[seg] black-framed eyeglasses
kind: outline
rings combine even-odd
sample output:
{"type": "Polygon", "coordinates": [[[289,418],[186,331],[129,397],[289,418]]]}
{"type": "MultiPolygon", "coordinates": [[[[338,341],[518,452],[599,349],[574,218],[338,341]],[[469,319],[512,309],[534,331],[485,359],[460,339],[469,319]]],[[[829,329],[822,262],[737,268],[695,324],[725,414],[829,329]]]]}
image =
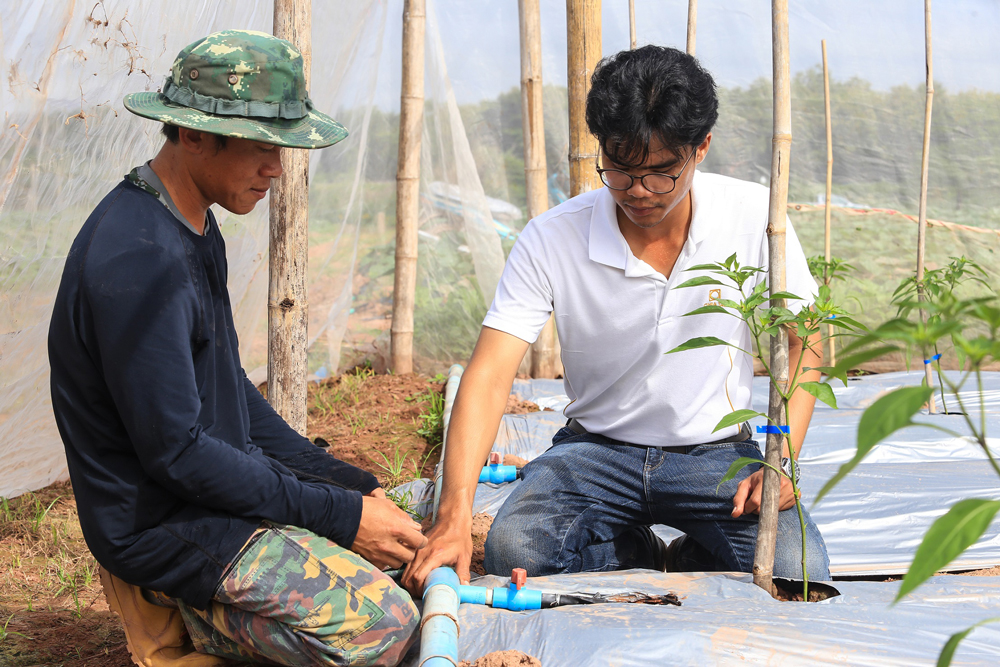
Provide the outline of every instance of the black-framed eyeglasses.
{"type": "Polygon", "coordinates": [[[597,170],[603,183],[610,189],[622,191],[629,190],[634,184],[634,180],[640,180],[644,188],[653,194],[668,194],[675,189],[677,181],[683,173],[696,150],[688,156],[679,172],[675,175],[663,173],[652,173],[639,176],[634,176],[624,171],[613,169],[603,169],[598,166],[597,170]]]}

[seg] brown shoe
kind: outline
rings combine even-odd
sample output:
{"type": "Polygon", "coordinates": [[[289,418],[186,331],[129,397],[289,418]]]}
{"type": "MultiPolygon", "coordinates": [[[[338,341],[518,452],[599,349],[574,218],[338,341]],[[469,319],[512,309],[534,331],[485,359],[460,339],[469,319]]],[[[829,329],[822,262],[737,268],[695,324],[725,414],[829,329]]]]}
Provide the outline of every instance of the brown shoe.
{"type": "Polygon", "coordinates": [[[130,653],[134,663],[143,667],[220,667],[231,663],[225,659],[196,652],[185,628],[179,610],[152,604],[143,597],[141,589],[125,582],[100,567],[100,577],[109,606],[122,620],[130,653]]]}

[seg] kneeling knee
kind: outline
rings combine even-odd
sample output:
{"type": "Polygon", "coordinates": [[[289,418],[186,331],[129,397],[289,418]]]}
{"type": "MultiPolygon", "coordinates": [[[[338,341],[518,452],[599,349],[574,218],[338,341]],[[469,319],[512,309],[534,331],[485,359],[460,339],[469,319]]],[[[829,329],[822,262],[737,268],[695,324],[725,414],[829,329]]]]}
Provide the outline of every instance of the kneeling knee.
{"type": "Polygon", "coordinates": [[[398,664],[417,637],[420,625],[419,613],[408,593],[396,585],[392,590],[385,593],[378,606],[385,614],[352,642],[358,650],[350,664],[364,666],[373,665],[398,664]]]}

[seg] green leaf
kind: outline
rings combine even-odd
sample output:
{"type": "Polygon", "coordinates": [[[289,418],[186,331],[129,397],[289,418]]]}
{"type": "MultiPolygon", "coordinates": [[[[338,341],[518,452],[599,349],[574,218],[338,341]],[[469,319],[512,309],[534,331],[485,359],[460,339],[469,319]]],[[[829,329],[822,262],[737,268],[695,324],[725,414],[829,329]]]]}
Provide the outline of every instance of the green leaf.
{"type": "Polygon", "coordinates": [[[690,339],[679,346],[665,353],[666,354],[714,346],[731,346],[730,344],[718,338],[709,336],[707,337],[699,337],[690,339]]]}
{"type": "Polygon", "coordinates": [[[721,264],[699,264],[688,268],[684,271],[719,271],[725,269],[725,266],[721,264]]]}
{"type": "Polygon", "coordinates": [[[991,500],[972,498],[959,501],[943,516],[937,519],[925,535],[903,580],[894,602],[894,604],[944,567],[978,540],[986,530],[1000,509],[1000,500],[991,500]]]}
{"type": "Polygon", "coordinates": [[[744,468],[749,465],[756,464],[761,464],[768,465],[760,459],[745,457],[741,457],[734,461],[718,484],[716,490],[717,493],[720,486],[726,482],[731,480],[744,468]]]}
{"type": "Polygon", "coordinates": [[[854,457],[842,465],[834,477],[828,480],[817,495],[815,503],[819,503],[822,498],[857,466],[876,444],[894,432],[904,427],[914,425],[912,418],[927,401],[933,392],[932,388],[917,386],[897,389],[876,400],[862,415],[858,426],[857,449],[854,457]]]}
{"type": "Polygon", "coordinates": [[[712,305],[714,306],[703,306],[682,315],[685,316],[714,313],[725,314],[730,315],[729,311],[722,307],[712,305]]]}
{"type": "Polygon", "coordinates": [[[717,285],[724,286],[724,284],[718,280],[709,276],[699,276],[690,279],[677,286],[677,289],[682,288],[706,285],[717,285]]]}
{"type": "Polygon", "coordinates": [[[847,381],[847,371],[860,365],[861,364],[889,353],[897,351],[896,347],[883,345],[874,348],[846,355],[841,357],[836,365],[832,367],[821,367],[820,370],[829,376],[840,379],[846,387],[847,381]]]}
{"type": "Polygon", "coordinates": [[[960,642],[974,630],[978,627],[988,623],[1000,622],[1000,617],[992,617],[994,618],[985,619],[976,623],[965,630],[952,635],[943,648],[938,658],[937,667],[948,667],[960,642]]]}
{"type": "Polygon", "coordinates": [[[721,429],[741,423],[755,417],[759,416],[767,418],[767,415],[750,409],[743,409],[730,413],[723,418],[713,430],[713,434],[721,429]]]}
{"type": "Polygon", "coordinates": [[[834,409],[838,408],[834,392],[832,388],[829,384],[820,382],[802,382],[798,384],[799,387],[834,409]]]}
{"type": "Polygon", "coordinates": [[[770,295],[770,299],[782,299],[801,300],[801,297],[798,296],[786,291],[780,291],[770,295]]]}

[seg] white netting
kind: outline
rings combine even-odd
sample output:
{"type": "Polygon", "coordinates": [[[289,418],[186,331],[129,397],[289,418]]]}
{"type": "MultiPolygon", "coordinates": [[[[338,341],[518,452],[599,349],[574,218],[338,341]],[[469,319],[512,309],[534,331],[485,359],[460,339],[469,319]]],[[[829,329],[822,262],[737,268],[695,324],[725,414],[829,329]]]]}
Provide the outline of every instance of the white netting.
{"type": "MultiPolygon", "coordinates": [[[[0,497],[39,487],[65,475],[65,462],[50,405],[45,333],[66,250],[90,211],[130,168],[154,156],[161,141],[158,126],[123,110],[123,94],[159,88],[177,51],[198,37],[227,27],[271,31],[272,2],[206,0],[6,0],[0,4],[0,413],[0,497]]],[[[428,0],[426,90],[415,345],[418,369],[436,372],[469,356],[508,248],[526,221],[520,107],[517,3],[505,0],[428,0]]],[[[382,366],[388,351],[392,285],[402,0],[313,2],[312,99],[352,131],[345,142],[312,155],[310,200],[309,371],[323,376],[364,361],[382,366]]],[[[828,39],[832,77],[835,149],[834,201],[916,213],[923,106],[923,20],[921,3],[824,2],[809,0],[793,5],[790,24],[794,100],[791,199],[812,206],[824,189],[825,152],[819,39],[828,39]]],[[[993,0],[968,0],[955,7],[935,8],[935,67],[938,77],[931,162],[930,217],[1000,230],[1000,54],[995,37],[1000,8],[993,0]]],[[[698,55],[720,83],[721,117],[705,169],[760,182],[770,171],[770,14],[765,4],[748,0],[702,0],[699,4],[698,55]]],[[[844,211],[835,214],[833,252],[859,267],[858,277],[840,288],[872,320],[886,315],[889,293],[913,267],[916,225],[899,215],[844,211]]],[[[245,217],[218,211],[229,251],[231,291],[245,368],[262,381],[266,359],[267,206],[245,217]]],[[[542,2],[546,138],[551,204],[560,202],[568,191],[565,2],[542,2]]],[[[1000,234],[939,225],[928,234],[928,266],[940,266],[952,255],[966,254],[996,275],[1000,234]]],[[[638,42],[684,46],[686,1],[636,0],[638,42]]],[[[604,0],[603,42],[606,55],[628,46],[627,0],[604,0]]],[[[822,211],[791,211],[807,254],[822,253],[822,211]]]]}

